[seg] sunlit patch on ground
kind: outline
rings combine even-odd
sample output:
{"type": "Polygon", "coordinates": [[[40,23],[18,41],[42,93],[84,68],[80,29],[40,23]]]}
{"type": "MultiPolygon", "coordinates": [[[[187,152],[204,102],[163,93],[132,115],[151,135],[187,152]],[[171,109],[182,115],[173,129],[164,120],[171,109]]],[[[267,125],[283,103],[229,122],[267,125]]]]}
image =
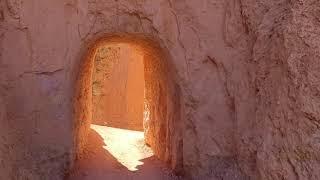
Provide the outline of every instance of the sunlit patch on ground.
{"type": "Polygon", "coordinates": [[[104,140],[105,146],[102,146],[117,159],[117,161],[126,167],[131,171],[138,171],[137,166],[144,164],[141,160],[154,156],[150,147],[146,146],[144,142],[144,133],[139,131],[135,131],[123,129],[107,127],[108,126],[91,125],[91,128],[99,134],[104,140]]]}

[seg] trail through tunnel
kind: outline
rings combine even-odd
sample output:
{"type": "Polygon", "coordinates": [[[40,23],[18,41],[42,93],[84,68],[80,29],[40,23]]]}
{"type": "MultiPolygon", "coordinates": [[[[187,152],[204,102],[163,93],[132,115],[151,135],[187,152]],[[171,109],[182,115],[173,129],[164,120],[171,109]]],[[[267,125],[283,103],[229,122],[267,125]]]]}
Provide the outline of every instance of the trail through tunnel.
{"type": "Polygon", "coordinates": [[[93,120],[91,128],[99,134],[103,138],[106,145],[102,147],[107,150],[112,156],[116,158],[119,163],[131,171],[136,171],[138,166],[143,164],[140,160],[153,156],[152,150],[145,145],[143,129],[144,97],[144,76],[143,55],[132,48],[127,44],[116,44],[111,46],[104,46],[99,48],[94,60],[93,85],[93,120]]]}
{"type": "Polygon", "coordinates": [[[97,42],[89,50],[80,74],[78,96],[76,103],[77,117],[86,121],[80,122],[76,118],[75,131],[75,150],[77,154],[77,160],[69,179],[103,179],[110,178],[114,179],[125,178],[150,179],[150,178],[169,179],[176,178],[172,170],[178,171],[181,166],[182,160],[180,152],[182,141],[179,136],[180,130],[172,131],[180,125],[180,107],[178,94],[180,90],[175,83],[169,79],[170,71],[165,54],[154,42],[148,39],[123,36],[112,36],[97,42]]]}

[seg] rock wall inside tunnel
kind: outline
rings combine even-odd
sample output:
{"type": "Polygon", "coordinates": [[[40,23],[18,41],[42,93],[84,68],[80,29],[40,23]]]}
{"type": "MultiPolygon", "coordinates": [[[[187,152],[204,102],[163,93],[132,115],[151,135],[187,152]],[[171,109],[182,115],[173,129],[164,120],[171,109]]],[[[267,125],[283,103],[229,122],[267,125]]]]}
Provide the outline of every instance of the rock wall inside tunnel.
{"type": "MultiPolygon", "coordinates": [[[[93,98],[90,88],[78,89],[77,83],[82,74],[90,74],[94,71],[90,63],[81,65],[93,39],[108,34],[118,34],[148,36],[167,52],[169,58],[157,58],[161,61],[168,60],[162,65],[150,64],[151,71],[145,71],[146,84],[153,90],[147,93],[158,92],[149,99],[156,103],[148,106],[154,113],[149,116],[152,122],[161,122],[161,126],[151,122],[151,127],[158,130],[155,140],[165,136],[165,145],[151,142],[160,156],[174,167],[180,169],[186,177],[205,179],[261,179],[265,180],[296,179],[320,180],[320,129],[319,68],[320,40],[319,1],[265,0],[188,0],[174,1],[170,0],[130,1],[126,0],[110,1],[98,0],[94,1],[14,0],[0,1],[0,162],[0,179],[62,179],[72,166],[77,149],[85,144],[86,125],[92,117],[89,100],[93,98]],[[74,108],[75,101],[83,105],[83,109],[74,108]],[[158,79],[169,73],[167,77],[155,82],[151,79],[158,79]]],[[[150,50],[145,59],[155,59],[150,50]]],[[[90,83],[90,76],[82,79],[84,83],[90,83]]],[[[147,65],[155,61],[145,61],[147,65]]],[[[138,41],[134,37],[131,42],[138,41]]]]}
{"type": "Polygon", "coordinates": [[[92,123],[96,124],[105,125],[111,127],[143,131],[144,96],[144,76],[143,55],[136,51],[128,45],[124,44],[118,44],[118,45],[102,47],[99,49],[95,58],[93,77],[93,116],[92,123]]]}

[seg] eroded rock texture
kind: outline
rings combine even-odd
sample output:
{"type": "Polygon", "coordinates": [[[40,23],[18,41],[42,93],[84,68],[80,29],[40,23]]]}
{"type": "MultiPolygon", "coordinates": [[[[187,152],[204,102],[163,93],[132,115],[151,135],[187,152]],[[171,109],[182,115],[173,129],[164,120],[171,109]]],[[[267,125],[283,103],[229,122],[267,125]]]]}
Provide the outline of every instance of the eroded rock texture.
{"type": "Polygon", "coordinates": [[[249,1],[243,1],[243,14],[246,18],[246,22],[248,29],[254,38],[254,42],[252,50],[252,59],[256,70],[255,81],[254,79],[256,100],[255,123],[254,129],[256,134],[255,138],[256,144],[250,147],[256,146],[256,150],[255,159],[258,178],[263,179],[319,179],[320,174],[319,157],[320,157],[319,150],[319,84],[319,28],[320,22],[318,17],[320,8],[319,1],[261,1],[257,2],[249,1]]]}
{"type": "MultiPolygon", "coordinates": [[[[162,100],[177,97],[174,101],[166,101],[168,106],[179,107],[179,114],[172,111],[162,114],[165,109],[155,109],[153,119],[164,117],[169,119],[155,129],[164,126],[166,140],[163,146],[155,145],[159,155],[184,173],[187,177],[205,179],[261,179],[265,180],[296,179],[320,180],[320,66],[319,60],[320,48],[320,1],[310,0],[167,0],[122,0],[112,1],[98,0],[94,1],[84,0],[1,0],[0,5],[0,179],[62,179],[73,163],[76,151],[74,146],[82,146],[85,142],[85,135],[83,125],[92,113],[86,108],[75,118],[73,104],[80,71],[93,72],[80,65],[87,50],[88,42],[105,34],[113,34],[118,33],[152,37],[169,55],[166,67],[170,67],[170,83],[158,94],[162,100]],[[159,147],[166,147],[165,151],[159,147]]],[[[158,79],[162,88],[166,83],[163,68],[153,65],[155,73],[147,77],[158,79]]],[[[83,89],[82,95],[87,99],[91,99],[89,89],[83,89]]],[[[86,107],[87,101],[78,100],[86,107]]],[[[83,82],[91,82],[88,76],[83,82]]],[[[152,87],[156,88],[158,84],[153,82],[152,87]]]]}

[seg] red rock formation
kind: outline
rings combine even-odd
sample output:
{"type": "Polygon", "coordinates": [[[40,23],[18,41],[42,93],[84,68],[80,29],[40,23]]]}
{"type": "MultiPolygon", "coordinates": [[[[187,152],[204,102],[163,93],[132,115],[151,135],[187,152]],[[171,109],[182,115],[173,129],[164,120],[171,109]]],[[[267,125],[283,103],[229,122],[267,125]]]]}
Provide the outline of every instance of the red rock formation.
{"type": "Polygon", "coordinates": [[[92,118],[92,98],[91,77],[93,70],[93,56],[99,44],[93,44],[98,37],[106,37],[108,44],[114,40],[138,45],[145,53],[146,103],[145,108],[149,109],[146,138],[161,159],[170,163],[171,167],[183,171],[186,176],[196,179],[257,179],[270,180],[291,179],[320,180],[320,151],[319,132],[320,127],[319,72],[320,32],[319,13],[320,1],[302,0],[297,1],[287,0],[151,0],[147,1],[127,0],[107,1],[67,0],[63,1],[51,0],[42,1],[28,0],[0,0],[0,179],[62,179],[65,173],[72,167],[76,154],[81,155],[81,150],[85,144],[90,122],[92,118]]]}

